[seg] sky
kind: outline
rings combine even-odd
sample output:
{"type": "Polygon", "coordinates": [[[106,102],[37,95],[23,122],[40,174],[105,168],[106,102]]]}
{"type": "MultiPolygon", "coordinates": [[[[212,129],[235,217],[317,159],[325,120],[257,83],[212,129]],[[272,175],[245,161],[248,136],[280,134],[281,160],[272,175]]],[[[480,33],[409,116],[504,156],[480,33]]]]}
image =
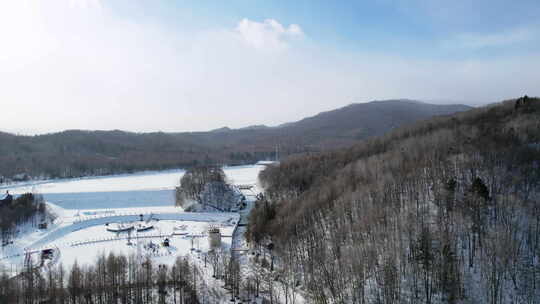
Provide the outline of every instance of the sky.
{"type": "Polygon", "coordinates": [[[0,5],[0,130],[21,134],[49,133],[69,129],[109,130],[116,129],[139,132],[169,132],[209,130],[225,126],[236,128],[257,124],[276,125],[344,106],[354,102],[402,98],[444,103],[484,104],[524,95],[540,96],[540,3],[536,0],[402,0],[334,1],[299,0],[290,1],[248,0],[210,1],[64,0],[1,0],[0,5]]]}

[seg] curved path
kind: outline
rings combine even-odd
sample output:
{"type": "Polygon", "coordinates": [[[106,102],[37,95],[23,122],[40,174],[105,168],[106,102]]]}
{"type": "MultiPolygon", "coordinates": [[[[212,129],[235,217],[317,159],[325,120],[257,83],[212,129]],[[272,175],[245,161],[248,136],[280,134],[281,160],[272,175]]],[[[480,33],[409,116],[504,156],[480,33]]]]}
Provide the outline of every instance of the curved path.
{"type": "MultiPolygon", "coordinates": [[[[65,219],[59,226],[51,230],[47,235],[28,246],[26,250],[31,250],[31,248],[38,248],[48,244],[70,233],[91,227],[93,226],[102,225],[109,222],[130,222],[140,220],[140,214],[128,213],[126,214],[122,214],[108,215],[80,220],[78,218],[74,218],[70,221],[65,219]]],[[[237,223],[239,217],[237,213],[196,213],[176,212],[150,213],[150,212],[143,215],[153,214],[153,219],[166,220],[188,221],[203,222],[232,222],[237,223]]]]}

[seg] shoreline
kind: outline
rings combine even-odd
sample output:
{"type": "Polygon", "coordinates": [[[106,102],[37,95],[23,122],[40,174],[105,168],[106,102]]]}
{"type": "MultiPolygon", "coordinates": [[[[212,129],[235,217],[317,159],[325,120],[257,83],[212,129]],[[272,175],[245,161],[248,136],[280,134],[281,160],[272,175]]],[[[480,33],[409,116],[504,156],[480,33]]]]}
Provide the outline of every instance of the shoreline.
{"type": "MultiPolygon", "coordinates": [[[[188,169],[182,168],[171,168],[173,169],[153,170],[147,170],[139,171],[128,173],[117,173],[102,175],[89,175],[77,177],[58,178],[52,179],[36,179],[27,181],[23,181],[8,183],[0,183],[0,190],[9,190],[9,188],[16,188],[23,187],[38,186],[44,184],[54,183],[61,182],[66,182],[86,180],[102,179],[111,178],[127,177],[136,176],[149,176],[158,174],[177,173],[185,172],[188,169]]],[[[235,165],[225,165],[221,167],[225,169],[228,168],[241,168],[255,166],[264,166],[265,164],[261,162],[258,162],[253,164],[235,165]]]]}

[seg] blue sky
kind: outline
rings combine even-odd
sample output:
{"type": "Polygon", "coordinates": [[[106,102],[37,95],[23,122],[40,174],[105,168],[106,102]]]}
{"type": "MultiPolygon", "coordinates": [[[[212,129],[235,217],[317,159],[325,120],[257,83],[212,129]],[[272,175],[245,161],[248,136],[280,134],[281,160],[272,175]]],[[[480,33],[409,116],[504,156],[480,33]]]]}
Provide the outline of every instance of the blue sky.
{"type": "Polygon", "coordinates": [[[313,42],[328,47],[351,51],[363,51],[367,50],[387,53],[398,52],[413,56],[440,58],[445,57],[476,57],[537,52],[540,46],[540,33],[536,32],[540,27],[540,4],[536,1],[525,0],[515,1],[487,0],[467,1],[416,0],[336,1],[315,1],[311,0],[285,1],[258,1],[156,1],[141,3],[130,1],[120,1],[114,2],[113,10],[126,18],[136,18],[141,22],[156,22],[172,28],[195,30],[229,27],[243,18],[255,20],[275,19],[284,24],[298,23],[313,42]],[[472,35],[476,38],[498,35],[501,40],[484,47],[454,48],[447,47],[446,43],[464,35],[472,35]],[[517,43],[504,43],[504,36],[508,38],[520,30],[531,30],[529,34],[517,43]]]}
{"type": "Polygon", "coordinates": [[[1,105],[11,110],[3,117],[2,130],[31,134],[71,129],[122,129],[136,131],[173,131],[206,130],[224,126],[239,127],[254,124],[276,125],[356,102],[396,98],[407,98],[439,102],[488,103],[525,94],[540,95],[540,7],[539,1],[385,0],[363,1],[245,1],[25,0],[8,0],[0,3],[0,66],[0,80],[5,86],[0,92],[1,105]],[[23,115],[29,119],[21,121],[23,115]]]}

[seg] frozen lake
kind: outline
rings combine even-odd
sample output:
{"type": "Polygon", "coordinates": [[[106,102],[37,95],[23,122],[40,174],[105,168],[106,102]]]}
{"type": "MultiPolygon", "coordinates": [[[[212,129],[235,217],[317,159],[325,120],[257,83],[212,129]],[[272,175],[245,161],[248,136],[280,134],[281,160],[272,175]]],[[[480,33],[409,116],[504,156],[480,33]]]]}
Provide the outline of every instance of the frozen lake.
{"type": "MultiPolygon", "coordinates": [[[[167,171],[149,172],[98,177],[94,177],[33,182],[15,185],[7,185],[0,187],[0,194],[8,190],[15,195],[27,192],[35,192],[43,194],[45,200],[67,209],[95,209],[158,206],[174,206],[174,189],[178,184],[185,171],[181,170],[165,170],[167,171]]],[[[224,170],[231,183],[238,184],[251,184],[256,182],[258,174],[265,167],[260,165],[225,167],[224,170]]]]}

